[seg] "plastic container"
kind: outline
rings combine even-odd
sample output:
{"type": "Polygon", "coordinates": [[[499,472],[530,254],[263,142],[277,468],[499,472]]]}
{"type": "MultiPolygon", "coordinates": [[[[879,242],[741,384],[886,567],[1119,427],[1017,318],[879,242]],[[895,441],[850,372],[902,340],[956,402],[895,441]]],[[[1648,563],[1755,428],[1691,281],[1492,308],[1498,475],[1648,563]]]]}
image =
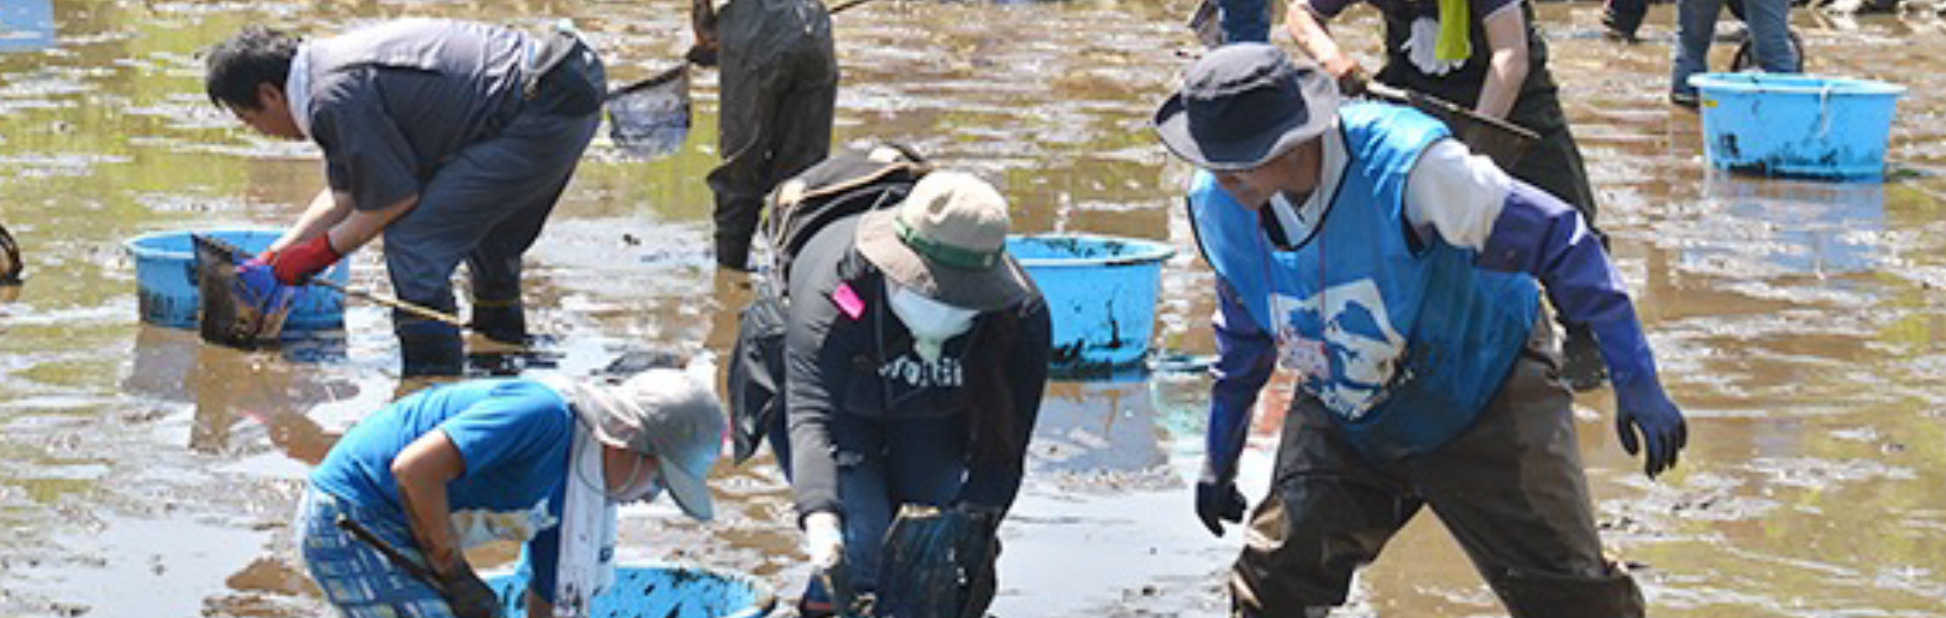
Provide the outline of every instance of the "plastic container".
{"type": "Polygon", "coordinates": [[[1053,323],[1051,368],[1064,373],[1104,371],[1139,363],[1146,355],[1153,330],[1162,263],[1174,254],[1174,247],[1152,241],[1080,234],[1009,237],[1008,250],[1035,281],[1047,302],[1053,323]]]}
{"type": "MultiPolygon", "coordinates": [[[[194,251],[190,231],[167,231],[147,234],[126,241],[125,248],[135,259],[140,315],[143,322],[166,327],[196,329],[200,302],[196,280],[194,251]]],[[[284,333],[341,329],[343,322],[343,296],[339,292],[320,286],[305,286],[296,296],[293,309],[284,326],[284,333]]],[[[244,250],[255,252],[265,249],[280,236],[281,231],[264,229],[216,229],[193,232],[215,237],[244,250]]],[[[319,276],[343,284],[349,281],[349,261],[342,261],[319,276]]]]}
{"type": "Polygon", "coordinates": [[[1791,74],[1741,73],[1707,73],[1690,76],[1689,83],[1698,89],[1707,159],[1716,167],[1765,175],[1841,179],[1874,179],[1882,177],[1896,100],[1906,91],[1904,87],[1879,81],[1791,74]]]}
{"type": "MultiPolygon", "coordinates": [[[[711,569],[697,566],[650,562],[616,567],[615,583],[592,599],[587,615],[608,618],[758,618],[769,614],[776,604],[774,589],[766,583],[743,573],[711,569]]],[[[486,577],[486,582],[502,600],[506,618],[524,618],[527,577],[524,568],[514,572],[486,577]]]]}

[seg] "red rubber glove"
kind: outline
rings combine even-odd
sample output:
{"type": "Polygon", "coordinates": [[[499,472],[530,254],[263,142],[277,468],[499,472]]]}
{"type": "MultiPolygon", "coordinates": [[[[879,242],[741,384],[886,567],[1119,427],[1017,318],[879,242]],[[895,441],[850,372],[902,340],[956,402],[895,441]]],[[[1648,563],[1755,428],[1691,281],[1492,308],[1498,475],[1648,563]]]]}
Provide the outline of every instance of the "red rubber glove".
{"type": "Polygon", "coordinates": [[[257,258],[270,264],[278,281],[286,285],[297,285],[308,281],[311,277],[335,264],[343,255],[330,245],[329,234],[322,234],[309,241],[274,252],[266,252],[257,258]]]}

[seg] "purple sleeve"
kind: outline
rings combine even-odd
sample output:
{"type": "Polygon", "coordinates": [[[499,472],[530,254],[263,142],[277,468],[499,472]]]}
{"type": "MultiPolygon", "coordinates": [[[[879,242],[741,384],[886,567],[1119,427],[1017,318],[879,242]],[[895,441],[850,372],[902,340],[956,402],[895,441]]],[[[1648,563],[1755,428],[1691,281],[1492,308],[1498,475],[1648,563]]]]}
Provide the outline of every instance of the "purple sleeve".
{"type": "Polygon", "coordinates": [[[1655,376],[1654,359],[1623,283],[1614,270],[1597,237],[1587,227],[1578,212],[1564,202],[1524,182],[1515,181],[1476,263],[1493,270],[1528,273],[1541,281],[1552,303],[1569,323],[1586,323],[1594,329],[1603,359],[1610,369],[1612,381],[1619,386],[1655,376]]]}
{"type": "Polygon", "coordinates": [[[1275,341],[1260,328],[1236,298],[1236,294],[1229,285],[1219,280],[1217,286],[1219,304],[1213,322],[1218,359],[1210,371],[1214,379],[1206,436],[1207,470],[1216,480],[1234,480],[1236,463],[1245,444],[1254,406],[1260,391],[1272,374],[1275,357],[1275,341]]]}

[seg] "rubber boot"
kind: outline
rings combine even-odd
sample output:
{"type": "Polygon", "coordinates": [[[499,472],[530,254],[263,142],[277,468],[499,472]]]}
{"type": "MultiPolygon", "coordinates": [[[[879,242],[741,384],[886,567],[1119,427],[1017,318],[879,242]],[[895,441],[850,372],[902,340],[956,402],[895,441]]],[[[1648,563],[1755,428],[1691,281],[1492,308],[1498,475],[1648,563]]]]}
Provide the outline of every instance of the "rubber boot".
{"type": "Polygon", "coordinates": [[[744,272],[750,271],[749,256],[752,243],[752,236],[748,234],[718,234],[715,238],[714,254],[716,262],[720,268],[744,272]]]}
{"type": "Polygon", "coordinates": [[[1617,11],[1612,3],[1605,3],[1600,23],[1605,27],[1604,36],[1609,39],[1629,43],[1639,42],[1638,33],[1639,28],[1645,18],[1645,14],[1629,14],[1621,11],[1617,11]]]}
{"type": "MultiPolygon", "coordinates": [[[[454,376],[462,375],[465,359],[463,342],[457,330],[449,327],[447,332],[398,332],[402,365],[401,377],[454,376]]],[[[432,331],[435,329],[414,329],[418,331],[432,331]]]]}
{"type": "Polygon", "coordinates": [[[476,300],[473,305],[471,328],[492,341],[514,345],[526,345],[527,332],[523,306],[518,299],[507,301],[476,300]]]}

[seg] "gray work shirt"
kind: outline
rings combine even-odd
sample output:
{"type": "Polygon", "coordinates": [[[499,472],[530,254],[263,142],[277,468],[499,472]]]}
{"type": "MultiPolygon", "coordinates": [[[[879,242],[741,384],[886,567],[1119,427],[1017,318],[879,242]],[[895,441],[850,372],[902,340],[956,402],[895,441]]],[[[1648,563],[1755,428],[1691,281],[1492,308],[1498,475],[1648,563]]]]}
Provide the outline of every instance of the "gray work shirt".
{"type": "Polygon", "coordinates": [[[307,54],[309,136],[324,149],[329,187],[350,194],[358,210],[383,209],[416,194],[449,156],[494,133],[519,110],[521,77],[532,46],[525,33],[487,24],[406,18],[303,44],[299,53],[307,54]]]}

